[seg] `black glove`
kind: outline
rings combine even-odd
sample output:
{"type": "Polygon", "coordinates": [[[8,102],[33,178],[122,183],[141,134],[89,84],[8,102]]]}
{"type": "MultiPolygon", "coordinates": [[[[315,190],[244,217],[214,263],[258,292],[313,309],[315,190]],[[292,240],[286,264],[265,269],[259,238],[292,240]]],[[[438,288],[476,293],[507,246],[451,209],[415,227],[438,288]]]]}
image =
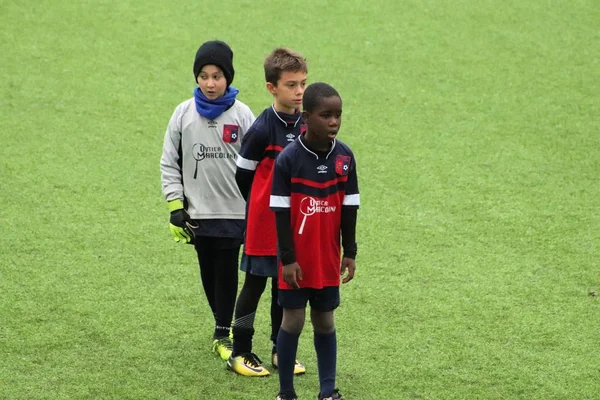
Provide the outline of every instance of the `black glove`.
{"type": "Polygon", "coordinates": [[[175,241],[178,242],[182,240],[186,243],[190,243],[195,237],[194,228],[199,228],[191,219],[188,213],[183,209],[179,209],[171,212],[170,219],[170,229],[175,241]]]}

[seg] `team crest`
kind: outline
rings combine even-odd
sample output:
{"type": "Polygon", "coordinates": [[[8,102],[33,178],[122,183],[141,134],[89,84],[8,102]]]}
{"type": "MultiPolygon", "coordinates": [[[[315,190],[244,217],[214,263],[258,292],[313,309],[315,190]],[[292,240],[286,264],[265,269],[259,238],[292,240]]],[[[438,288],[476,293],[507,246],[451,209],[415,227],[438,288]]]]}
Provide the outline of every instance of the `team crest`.
{"type": "Polygon", "coordinates": [[[223,129],[223,141],[227,143],[235,143],[238,141],[239,133],[239,127],[238,125],[228,124],[224,124],[223,129]]]}
{"type": "Polygon", "coordinates": [[[337,155],[336,157],[335,166],[335,170],[338,175],[342,175],[343,176],[348,174],[350,168],[351,156],[337,155]]]}

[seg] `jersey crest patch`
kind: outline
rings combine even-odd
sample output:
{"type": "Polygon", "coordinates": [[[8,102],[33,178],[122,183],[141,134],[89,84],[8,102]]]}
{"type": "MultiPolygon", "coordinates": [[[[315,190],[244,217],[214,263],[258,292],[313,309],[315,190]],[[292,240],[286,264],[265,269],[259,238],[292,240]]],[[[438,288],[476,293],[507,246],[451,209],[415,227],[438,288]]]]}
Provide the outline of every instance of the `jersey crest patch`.
{"type": "Polygon", "coordinates": [[[239,133],[239,127],[238,125],[228,124],[224,124],[223,129],[223,141],[227,143],[235,143],[238,141],[239,133]]]}
{"type": "Polygon", "coordinates": [[[350,156],[341,155],[337,155],[336,157],[335,166],[335,170],[338,175],[342,175],[343,176],[348,174],[350,166],[351,158],[350,156]]]}

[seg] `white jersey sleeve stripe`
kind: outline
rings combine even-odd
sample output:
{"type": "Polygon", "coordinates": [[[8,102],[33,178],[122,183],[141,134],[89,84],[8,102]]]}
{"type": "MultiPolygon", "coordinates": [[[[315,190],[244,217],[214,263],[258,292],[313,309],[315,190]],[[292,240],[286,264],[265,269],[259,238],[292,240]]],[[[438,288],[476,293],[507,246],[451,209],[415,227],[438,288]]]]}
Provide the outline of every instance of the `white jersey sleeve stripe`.
{"type": "Polygon", "coordinates": [[[290,208],[291,200],[292,199],[288,196],[277,196],[271,195],[270,198],[270,207],[289,208],[290,208]]]}
{"type": "Polygon", "coordinates": [[[360,205],[360,201],[359,194],[352,194],[350,195],[346,195],[344,196],[343,205],[352,206],[358,206],[360,205]]]}
{"type": "Polygon", "coordinates": [[[259,162],[258,161],[250,160],[244,158],[239,155],[238,155],[236,163],[237,167],[251,171],[255,171],[257,166],[259,162]]]}

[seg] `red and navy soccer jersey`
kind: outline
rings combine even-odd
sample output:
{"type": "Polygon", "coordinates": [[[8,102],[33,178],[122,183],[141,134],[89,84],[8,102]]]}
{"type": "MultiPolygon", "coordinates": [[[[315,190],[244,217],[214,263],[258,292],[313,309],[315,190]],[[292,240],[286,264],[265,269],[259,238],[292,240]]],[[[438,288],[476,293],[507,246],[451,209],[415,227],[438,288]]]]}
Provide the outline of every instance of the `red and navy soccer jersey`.
{"type": "Polygon", "coordinates": [[[288,115],[276,112],[273,105],[262,112],[242,139],[241,148],[237,160],[237,167],[250,171],[255,171],[248,200],[246,236],[244,247],[244,254],[258,256],[277,256],[277,240],[275,224],[275,215],[269,208],[273,169],[275,160],[281,151],[289,144],[295,141],[305,127],[300,118],[300,112],[293,115],[288,115]]]}
{"type": "MultiPolygon", "coordinates": [[[[283,150],[277,159],[274,171],[270,207],[275,212],[290,210],[293,242],[296,259],[302,270],[303,279],[298,282],[299,286],[318,289],[328,286],[340,286],[341,247],[341,216],[343,207],[359,208],[359,194],[355,160],[352,152],[348,146],[336,140],[326,157],[320,157],[305,146],[301,137],[283,150]]],[[[283,279],[281,270],[279,276],[279,289],[292,289],[283,279]]]]}

